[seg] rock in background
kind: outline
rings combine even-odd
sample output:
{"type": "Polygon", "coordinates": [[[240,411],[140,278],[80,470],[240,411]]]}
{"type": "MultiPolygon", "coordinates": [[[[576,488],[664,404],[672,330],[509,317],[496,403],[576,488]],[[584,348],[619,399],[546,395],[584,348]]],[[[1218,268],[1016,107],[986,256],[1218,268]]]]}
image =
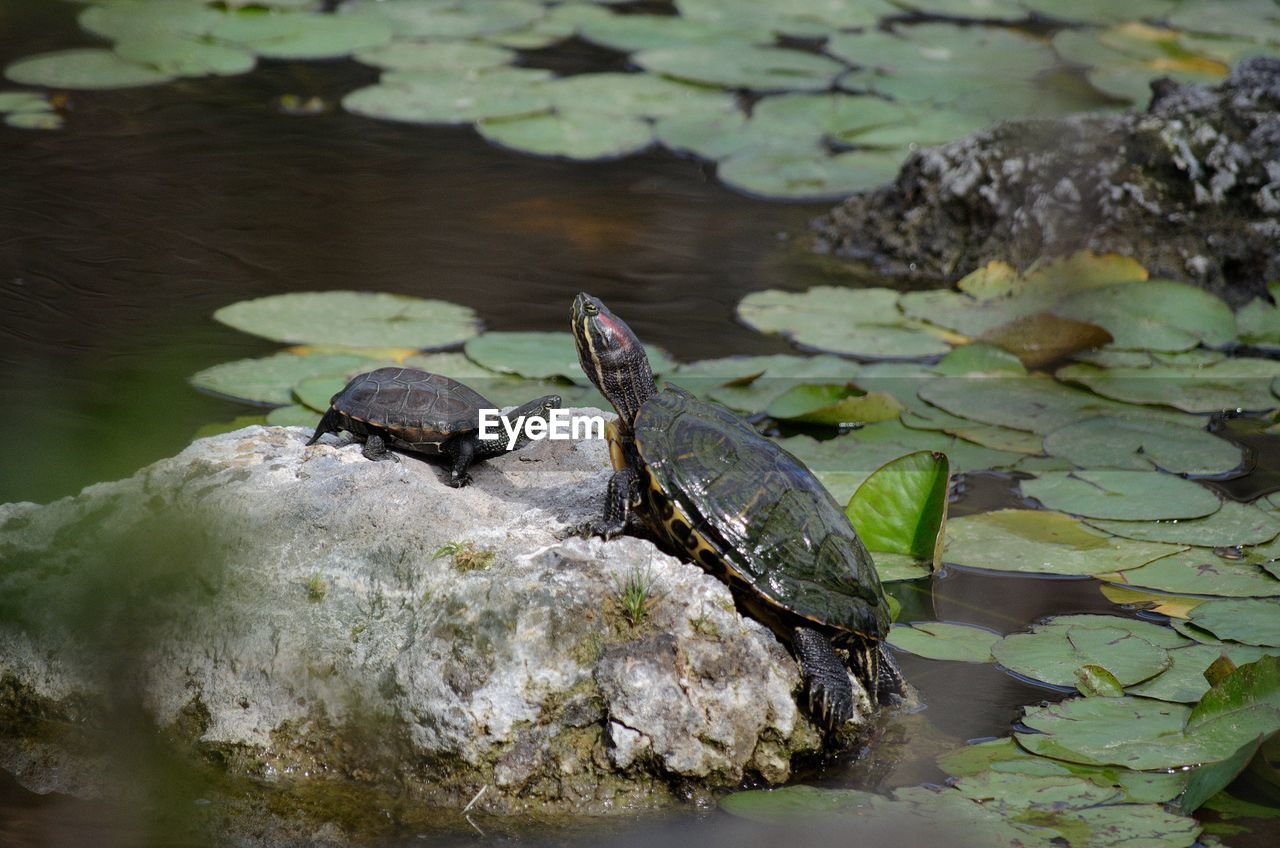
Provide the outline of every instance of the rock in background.
{"type": "Polygon", "coordinates": [[[1148,112],[1083,115],[1066,119],[1007,122],[948,144],[918,152],[907,161],[894,184],[853,196],[815,224],[817,250],[864,262],[883,273],[936,282],[953,281],[995,258],[1023,267],[1038,258],[1088,250],[1133,256],[1158,277],[1197,283],[1237,306],[1265,293],[1265,284],[1280,278],[1280,60],[1257,58],[1245,61],[1216,89],[1157,80],[1148,112]]]}
{"type": "Polygon", "coordinates": [[[715,579],[633,537],[607,543],[571,537],[570,530],[598,513],[609,473],[606,447],[601,441],[542,442],[473,468],[473,485],[458,491],[445,486],[443,467],[407,457],[398,462],[369,462],[355,444],[329,437],[309,449],[303,429],[254,427],[196,442],[178,456],[50,505],[0,505],[0,668],[0,764],[32,789],[111,795],[124,790],[110,717],[136,716],[176,750],[190,750],[221,773],[299,787],[318,781],[375,787],[426,804],[461,808],[484,786],[477,810],[599,812],[653,806],[753,777],[788,778],[792,754],[816,750],[821,740],[797,706],[798,671],[792,658],[765,628],[736,614],[730,592],[715,579]],[[619,601],[620,587],[633,577],[651,584],[645,617],[633,623],[619,601]],[[60,744],[48,727],[75,728],[75,744],[60,744]]]}

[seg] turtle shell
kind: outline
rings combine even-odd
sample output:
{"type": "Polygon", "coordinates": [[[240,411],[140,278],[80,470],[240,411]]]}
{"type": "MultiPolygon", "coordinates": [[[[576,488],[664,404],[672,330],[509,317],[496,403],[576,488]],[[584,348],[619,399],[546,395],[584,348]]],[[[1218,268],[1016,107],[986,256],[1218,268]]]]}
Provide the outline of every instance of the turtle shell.
{"type": "Polygon", "coordinates": [[[478,430],[478,410],[493,407],[492,403],[471,388],[446,376],[409,368],[385,367],[358,376],[331,399],[331,407],[347,419],[353,432],[374,432],[388,436],[400,447],[426,453],[437,453],[442,443],[450,438],[478,430]]]}
{"type": "Polygon", "coordinates": [[[889,611],[871,556],[834,499],[804,464],[724,407],[699,400],[678,387],[669,386],[643,404],[635,421],[635,444],[642,476],[642,496],[650,525],[713,571],[719,568],[732,587],[747,591],[775,611],[838,631],[849,631],[871,639],[882,639],[889,629],[889,611]]]}

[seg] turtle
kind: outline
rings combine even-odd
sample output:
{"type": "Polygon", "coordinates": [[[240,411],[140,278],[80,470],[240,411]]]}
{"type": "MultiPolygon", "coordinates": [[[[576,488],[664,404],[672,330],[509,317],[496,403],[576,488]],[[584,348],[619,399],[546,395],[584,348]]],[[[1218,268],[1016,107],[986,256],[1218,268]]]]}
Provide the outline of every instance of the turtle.
{"type": "MultiPolygon", "coordinates": [[[[330,405],[307,444],[314,444],[325,433],[347,430],[364,441],[363,455],[370,460],[397,459],[390,448],[426,455],[445,455],[453,462],[448,485],[458,488],[469,483],[468,467],[475,461],[521,448],[529,441],[522,428],[513,446],[503,426],[495,438],[480,438],[479,411],[498,407],[467,385],[446,376],[412,368],[386,367],[358,375],[330,399],[330,405]]],[[[560,408],[561,398],[553,394],[528,402],[502,417],[512,421],[528,417],[546,418],[551,410],[560,408]]]]}
{"type": "Polygon", "coordinates": [[[871,555],[836,501],[802,462],[724,406],[702,400],[670,382],[657,390],[644,348],[629,327],[596,298],[581,292],[572,305],[571,321],[582,369],[618,413],[606,429],[614,472],[608,485],[603,519],[590,526],[591,533],[609,539],[623,533],[634,516],[665,549],[696,563],[728,584],[740,610],[769,627],[797,656],[811,712],[829,730],[836,730],[854,715],[854,694],[849,669],[879,704],[901,701],[906,683],[883,642],[890,625],[890,612],[871,555]]]}

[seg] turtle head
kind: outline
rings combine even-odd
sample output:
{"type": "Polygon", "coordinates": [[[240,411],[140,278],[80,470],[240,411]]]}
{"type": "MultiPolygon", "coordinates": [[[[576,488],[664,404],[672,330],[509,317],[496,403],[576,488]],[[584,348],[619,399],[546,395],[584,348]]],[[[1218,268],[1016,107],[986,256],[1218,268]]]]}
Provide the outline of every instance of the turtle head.
{"type": "Polygon", "coordinates": [[[645,350],[634,333],[625,322],[618,318],[598,299],[586,293],[579,293],[574,300],[571,312],[571,322],[581,366],[586,375],[612,405],[627,428],[631,428],[641,405],[657,391],[645,350]]]}

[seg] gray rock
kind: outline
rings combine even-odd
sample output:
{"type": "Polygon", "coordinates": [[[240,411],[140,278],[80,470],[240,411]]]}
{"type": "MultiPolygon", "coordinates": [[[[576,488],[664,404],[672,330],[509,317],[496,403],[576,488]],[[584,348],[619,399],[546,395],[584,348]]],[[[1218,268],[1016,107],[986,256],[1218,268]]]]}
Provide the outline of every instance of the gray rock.
{"type": "Polygon", "coordinates": [[[1062,120],[1012,121],[909,157],[894,183],[852,197],[814,223],[817,250],[864,263],[884,274],[933,283],[952,281],[996,258],[1024,267],[1041,256],[1059,256],[1082,250],[1133,256],[1156,276],[1196,283],[1237,305],[1266,294],[1264,284],[1280,276],[1280,59],[1257,58],[1242,62],[1218,88],[1176,84],[1166,79],[1153,82],[1153,100],[1147,112],[1081,115],[1062,120]]]}
{"type": "Polygon", "coordinates": [[[0,505],[0,729],[14,744],[0,744],[0,764],[41,791],[111,792],[111,716],[137,713],[176,749],[187,747],[232,776],[265,779],[288,793],[314,779],[339,777],[436,805],[460,808],[487,786],[474,809],[502,813],[526,809],[600,813],[668,803],[695,787],[729,786],[754,776],[777,782],[789,777],[792,754],[816,750],[821,739],[797,705],[798,672],[794,660],[764,627],[738,615],[725,585],[639,539],[583,540],[570,531],[598,513],[609,471],[603,442],[542,442],[473,468],[473,485],[458,491],[445,486],[443,467],[416,460],[369,462],[355,445],[330,436],[310,448],[300,428],[253,427],[196,442],[176,457],[54,503],[0,505]],[[623,613],[618,587],[631,578],[647,582],[650,598],[638,623],[623,613]],[[79,758],[35,728],[39,720],[86,728],[79,758]]]}

